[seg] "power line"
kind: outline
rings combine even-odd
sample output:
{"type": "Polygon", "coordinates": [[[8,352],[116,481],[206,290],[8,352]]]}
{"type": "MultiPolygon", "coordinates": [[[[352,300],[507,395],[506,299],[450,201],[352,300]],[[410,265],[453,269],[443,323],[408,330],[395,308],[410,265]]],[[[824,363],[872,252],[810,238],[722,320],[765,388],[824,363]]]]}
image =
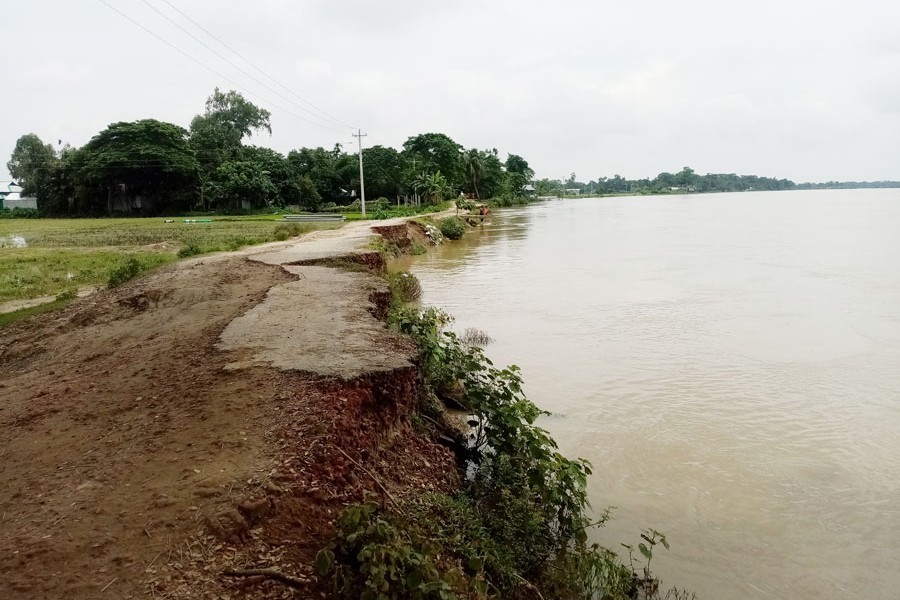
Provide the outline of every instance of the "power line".
{"type": "Polygon", "coordinates": [[[161,0],[166,4],[177,12],[184,18],[209,36],[223,47],[242,60],[265,77],[284,89],[302,102],[337,124],[353,129],[357,128],[337,118],[320,108],[274,78],[244,56],[235,50],[210,31],[197,22],[168,0],[161,0]]]}
{"type": "Polygon", "coordinates": [[[319,115],[298,103],[262,81],[238,65],[205,42],[152,4],[147,0],[142,0],[143,3],[205,48],[222,60],[255,82],[280,98],[292,104],[301,110],[307,112],[315,118],[325,120],[319,115]]]}
{"type": "Polygon", "coordinates": [[[345,131],[330,126],[314,122],[263,98],[259,94],[249,90],[237,82],[213,68],[207,65],[198,59],[145,26],[141,23],[118,9],[105,0],[97,0],[124,18],[197,64],[233,85],[239,89],[252,96],[259,98],[273,107],[297,119],[318,127],[341,133],[345,131]]]}

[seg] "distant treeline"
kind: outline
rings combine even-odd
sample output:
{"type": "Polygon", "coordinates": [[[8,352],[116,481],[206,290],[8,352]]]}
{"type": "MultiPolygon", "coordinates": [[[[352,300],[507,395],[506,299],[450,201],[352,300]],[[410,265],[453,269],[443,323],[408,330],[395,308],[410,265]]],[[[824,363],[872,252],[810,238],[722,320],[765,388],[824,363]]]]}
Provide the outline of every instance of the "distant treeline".
{"type": "MultiPolygon", "coordinates": [[[[95,216],[121,213],[150,215],[194,211],[237,211],[294,206],[313,211],[352,203],[360,188],[358,154],[344,152],[338,143],[332,149],[299,147],[285,155],[268,148],[243,144],[246,139],[262,131],[271,132],[270,113],[250,103],[238,93],[215,91],[206,104],[206,111],[193,119],[188,129],[153,119],[111,124],[79,149],[67,146],[57,150],[32,133],[19,138],[7,166],[15,181],[23,187],[23,195],[36,197],[41,216],[95,216]]],[[[511,153],[502,161],[497,150],[467,149],[442,133],[425,133],[408,138],[401,150],[380,146],[363,149],[366,194],[369,199],[386,198],[381,204],[406,201],[435,204],[463,193],[478,198],[521,196],[534,174],[523,157],[511,153]]]]}
{"type": "Polygon", "coordinates": [[[900,188],[900,181],[850,182],[842,182],[831,181],[823,183],[801,183],[796,186],[797,189],[849,189],[872,188],[900,188]]]}
{"type": "Polygon", "coordinates": [[[617,174],[612,177],[602,177],[586,182],[578,181],[574,172],[567,180],[551,179],[541,179],[536,182],[535,187],[538,195],[546,195],[571,193],[586,194],[672,194],[751,191],[768,190],[820,189],[879,188],[900,187],[900,181],[862,182],[796,183],[790,180],[750,175],[724,174],[698,174],[689,167],[684,167],[679,173],[662,172],[653,179],[626,179],[617,174]]]}

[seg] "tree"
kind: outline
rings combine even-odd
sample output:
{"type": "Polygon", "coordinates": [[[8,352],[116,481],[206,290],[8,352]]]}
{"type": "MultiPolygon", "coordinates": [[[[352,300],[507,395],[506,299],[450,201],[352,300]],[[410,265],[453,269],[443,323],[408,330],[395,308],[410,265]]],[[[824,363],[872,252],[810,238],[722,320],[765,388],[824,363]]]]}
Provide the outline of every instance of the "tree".
{"type": "Polygon", "coordinates": [[[365,183],[367,195],[375,198],[380,197],[395,198],[403,192],[403,162],[398,151],[392,148],[377,145],[363,150],[363,155],[365,167],[365,183]]]}
{"type": "Polygon", "coordinates": [[[220,187],[221,197],[229,207],[237,209],[243,208],[242,201],[250,202],[250,208],[271,205],[277,196],[277,189],[262,165],[246,160],[224,162],[217,170],[216,177],[220,187]]]}
{"type": "Polygon", "coordinates": [[[502,191],[505,178],[504,166],[502,162],[499,158],[499,153],[495,147],[489,151],[483,151],[481,157],[483,168],[483,174],[480,183],[480,190],[484,198],[490,198],[499,195],[502,191]]]}
{"type": "Polygon", "coordinates": [[[208,171],[214,171],[221,162],[235,157],[241,146],[242,140],[262,130],[271,133],[270,112],[256,106],[245,99],[237,91],[221,92],[217,87],[207,100],[204,114],[196,116],[192,121],[190,127],[191,134],[190,138],[191,144],[201,161],[208,166],[208,171]]]}
{"type": "Polygon", "coordinates": [[[440,172],[450,186],[454,189],[463,187],[466,180],[462,157],[462,146],[444,134],[436,133],[427,133],[409,137],[403,145],[404,160],[411,165],[414,176],[423,172],[431,173],[440,172]]]}
{"type": "Polygon", "coordinates": [[[90,213],[138,209],[152,214],[172,210],[187,209],[197,188],[199,166],[187,139],[187,131],[176,125],[151,119],[115,123],[92,138],[77,154],[77,177],[86,194],[86,205],[80,208],[90,213]]]}
{"type": "Polygon", "coordinates": [[[17,141],[9,162],[7,162],[7,167],[11,175],[23,189],[23,194],[29,196],[37,194],[42,182],[46,180],[58,163],[58,158],[51,144],[46,144],[33,132],[20,137],[17,141]]]}
{"type": "Polygon", "coordinates": [[[287,158],[292,172],[299,176],[307,176],[312,182],[320,199],[325,201],[336,202],[346,201],[349,195],[345,190],[351,188],[354,178],[358,178],[357,166],[352,157],[344,153],[340,145],[336,144],[332,150],[327,150],[321,147],[315,148],[303,148],[291,151],[287,158]]]}
{"type": "Polygon", "coordinates": [[[289,204],[300,204],[301,192],[300,175],[294,172],[286,158],[277,151],[267,148],[255,146],[246,146],[241,149],[239,154],[240,160],[250,162],[260,167],[267,175],[276,190],[275,196],[270,199],[271,205],[282,206],[289,204]]]}
{"type": "Polygon", "coordinates": [[[475,194],[476,198],[480,200],[479,183],[483,178],[485,168],[482,153],[475,149],[470,149],[463,154],[463,162],[467,177],[467,184],[471,184],[470,190],[475,194]]]}
{"type": "Polygon", "coordinates": [[[522,195],[522,191],[525,185],[532,179],[534,172],[530,167],[525,159],[520,156],[513,154],[509,154],[506,163],[506,194],[513,196],[517,196],[522,195]]]}
{"type": "Polygon", "coordinates": [[[689,167],[685,166],[682,171],[675,175],[675,180],[678,186],[685,189],[692,188],[698,182],[699,178],[695,173],[694,170],[689,167]]]}

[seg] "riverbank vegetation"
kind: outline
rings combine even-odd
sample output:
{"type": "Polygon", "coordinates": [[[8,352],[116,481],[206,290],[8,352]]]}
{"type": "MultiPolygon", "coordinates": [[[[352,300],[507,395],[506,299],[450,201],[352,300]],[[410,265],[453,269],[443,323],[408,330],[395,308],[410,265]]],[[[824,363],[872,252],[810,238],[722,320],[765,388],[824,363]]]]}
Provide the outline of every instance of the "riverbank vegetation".
{"type": "MultiPolygon", "coordinates": [[[[301,147],[284,154],[268,148],[247,144],[247,140],[272,131],[269,111],[252,104],[235,91],[223,92],[216,89],[207,101],[204,112],[195,116],[187,128],[153,119],[113,123],[80,148],[67,145],[56,148],[30,133],[19,137],[7,166],[26,196],[36,197],[40,216],[87,216],[184,214],[188,212],[230,213],[291,208],[309,211],[334,211],[358,201],[359,179],[358,154],[345,152],[339,143],[330,149],[301,147]]],[[[462,194],[476,199],[520,195],[534,173],[523,158],[511,153],[502,161],[498,150],[467,149],[443,133],[425,133],[409,137],[400,150],[378,145],[363,150],[366,192],[373,201],[367,212],[376,217],[386,217],[439,205],[462,194]]]]}
{"type": "MultiPolygon", "coordinates": [[[[453,494],[430,493],[400,502],[393,498],[388,504],[371,501],[349,506],[340,517],[333,540],[317,557],[316,568],[335,596],[343,598],[570,598],[595,599],[660,598],[659,583],[647,569],[635,570],[633,556],[627,564],[611,550],[589,542],[588,529],[604,525],[610,514],[605,510],[591,520],[585,486],[592,469],[586,461],[568,459],[560,453],[553,438],[535,423],[544,413],[525,397],[518,367],[495,368],[479,346],[461,341],[449,328],[452,319],[440,310],[408,308],[396,303],[388,320],[392,328],[413,338],[420,348],[422,378],[417,423],[444,436],[454,436],[463,476],[461,488],[453,494]],[[468,436],[451,426],[443,406],[449,397],[455,405],[464,406],[468,416],[468,436]]],[[[648,529],[637,546],[648,566],[656,545],[669,547],[663,535],[648,529]]],[[[666,598],[688,597],[674,589],[666,598]]]]}

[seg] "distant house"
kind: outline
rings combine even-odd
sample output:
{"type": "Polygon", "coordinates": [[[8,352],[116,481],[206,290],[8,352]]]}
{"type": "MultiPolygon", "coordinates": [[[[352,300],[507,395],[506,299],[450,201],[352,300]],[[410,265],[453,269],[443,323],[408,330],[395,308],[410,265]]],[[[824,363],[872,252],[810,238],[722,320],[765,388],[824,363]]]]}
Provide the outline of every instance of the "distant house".
{"type": "Polygon", "coordinates": [[[17,208],[23,208],[37,209],[37,199],[32,197],[21,197],[22,187],[12,181],[6,182],[0,182],[0,207],[11,210],[17,208]]]}
{"type": "Polygon", "coordinates": [[[534,196],[536,192],[535,188],[532,184],[527,184],[523,186],[522,191],[525,196],[534,196]]]}
{"type": "Polygon", "coordinates": [[[565,189],[565,194],[568,195],[580,195],[581,193],[581,189],[579,188],[569,188],[565,189]]]}
{"type": "Polygon", "coordinates": [[[20,193],[21,193],[22,189],[16,182],[12,181],[0,181],[0,201],[4,200],[8,197],[15,194],[17,198],[20,193]]]}

